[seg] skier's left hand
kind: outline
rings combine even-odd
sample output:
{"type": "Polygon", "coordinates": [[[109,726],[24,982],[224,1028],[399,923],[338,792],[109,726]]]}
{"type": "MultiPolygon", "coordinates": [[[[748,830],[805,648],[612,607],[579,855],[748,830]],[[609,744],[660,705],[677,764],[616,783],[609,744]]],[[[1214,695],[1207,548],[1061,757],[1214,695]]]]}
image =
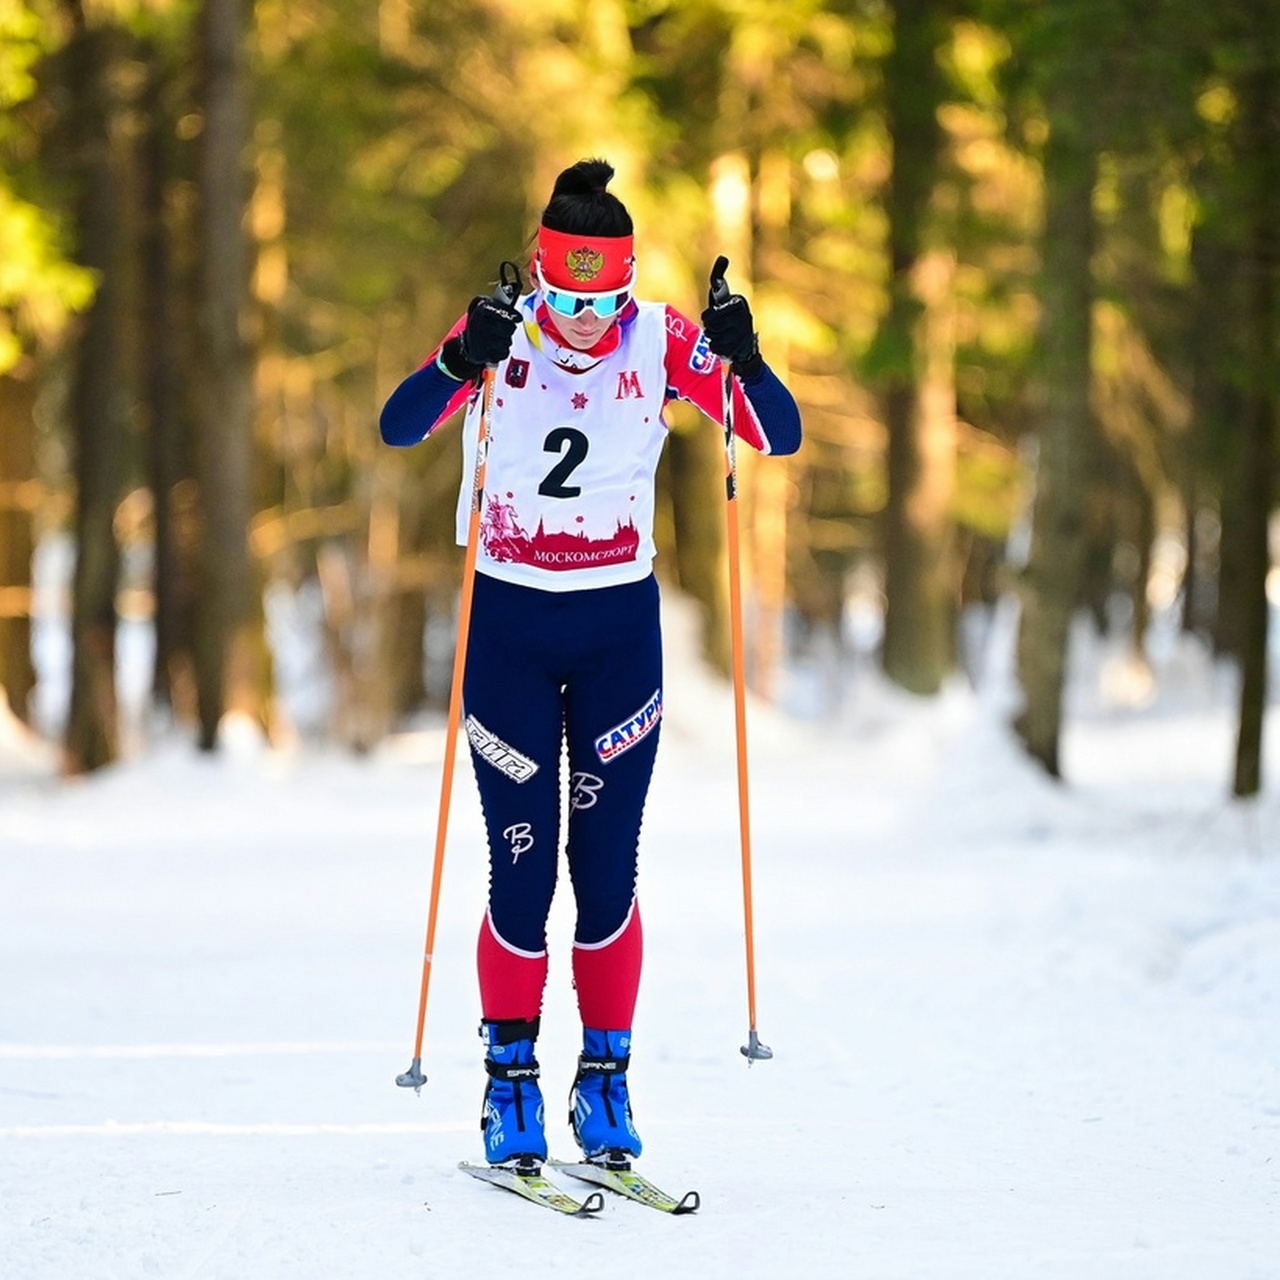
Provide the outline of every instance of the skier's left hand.
{"type": "Polygon", "coordinates": [[[758,372],[761,361],[751,310],[745,297],[735,293],[722,302],[709,305],[702,313],[702,325],[712,352],[722,359],[731,361],[737,375],[749,377],[758,372]]]}

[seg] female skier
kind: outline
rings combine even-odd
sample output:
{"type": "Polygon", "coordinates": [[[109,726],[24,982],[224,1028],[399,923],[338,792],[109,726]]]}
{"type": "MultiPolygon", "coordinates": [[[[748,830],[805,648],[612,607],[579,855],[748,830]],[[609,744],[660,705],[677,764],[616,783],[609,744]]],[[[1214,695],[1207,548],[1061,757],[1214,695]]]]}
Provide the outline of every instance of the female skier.
{"type": "MultiPolygon", "coordinates": [[[[641,968],[642,936],[636,893],[638,839],[658,741],[663,706],[658,591],[652,571],[655,472],[667,430],[661,409],[676,396],[723,422],[722,358],[733,363],[733,420],[738,436],[763,453],[794,453],[802,435],[796,402],[761,358],[748,303],[736,294],[703,312],[701,328],[671,306],[634,299],[633,219],[608,187],[613,167],[595,158],[561,172],[538,227],[531,292],[511,305],[479,295],[423,365],[396,388],[381,413],[381,437],[391,445],[416,445],[465,402],[464,476],[474,472],[482,371],[495,367],[481,527],[463,690],[466,728],[486,824],[490,863],[489,901],[476,949],[488,1080],[480,1119],[487,1161],[532,1173],[548,1155],[535,1049],[547,967],[546,925],[556,881],[561,812],[560,756],[567,746],[567,859],[576,905],[572,969],[583,1030],[583,1049],[570,1097],[572,1131],[588,1160],[623,1169],[641,1152],[627,1087],[632,1022],[641,968]]],[[[464,480],[458,506],[459,541],[465,543],[472,493],[464,480]]]]}

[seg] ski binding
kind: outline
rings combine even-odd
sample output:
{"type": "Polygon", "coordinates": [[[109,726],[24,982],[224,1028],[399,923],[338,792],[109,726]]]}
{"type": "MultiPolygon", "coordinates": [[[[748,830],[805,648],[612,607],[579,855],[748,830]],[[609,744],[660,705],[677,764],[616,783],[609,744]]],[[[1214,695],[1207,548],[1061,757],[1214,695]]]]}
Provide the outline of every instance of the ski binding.
{"type": "Polygon", "coordinates": [[[524,1167],[529,1171],[523,1171],[517,1167],[496,1165],[479,1165],[464,1161],[459,1163],[459,1169],[478,1179],[514,1193],[529,1201],[569,1216],[588,1217],[595,1215],[603,1208],[603,1196],[598,1192],[592,1192],[582,1202],[567,1194],[544,1176],[536,1163],[524,1167]]]}

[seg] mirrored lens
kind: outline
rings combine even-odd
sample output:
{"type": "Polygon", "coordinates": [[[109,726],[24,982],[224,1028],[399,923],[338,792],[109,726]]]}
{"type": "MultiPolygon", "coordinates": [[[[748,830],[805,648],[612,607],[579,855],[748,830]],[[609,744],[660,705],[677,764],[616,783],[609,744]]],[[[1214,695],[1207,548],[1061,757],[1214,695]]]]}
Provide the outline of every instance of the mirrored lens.
{"type": "Polygon", "coordinates": [[[629,299],[629,291],[624,290],[617,293],[596,297],[585,297],[576,293],[546,288],[543,294],[549,308],[557,314],[570,318],[578,315],[590,306],[600,318],[610,318],[624,307],[629,299]]]}
{"type": "Polygon", "coordinates": [[[615,314],[625,306],[629,298],[629,293],[625,291],[593,300],[592,305],[597,314],[602,318],[606,318],[615,314]]]}

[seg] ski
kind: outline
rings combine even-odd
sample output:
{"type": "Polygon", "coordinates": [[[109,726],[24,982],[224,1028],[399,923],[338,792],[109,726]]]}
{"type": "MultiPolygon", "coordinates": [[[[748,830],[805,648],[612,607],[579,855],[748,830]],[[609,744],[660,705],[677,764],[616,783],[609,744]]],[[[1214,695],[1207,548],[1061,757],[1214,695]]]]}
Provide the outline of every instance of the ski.
{"type": "Polygon", "coordinates": [[[564,1192],[538,1172],[520,1174],[509,1168],[490,1165],[477,1165],[464,1161],[459,1163],[459,1169],[482,1181],[512,1192],[531,1202],[569,1216],[590,1217],[603,1209],[603,1198],[598,1191],[588,1195],[585,1200],[579,1201],[564,1192]]]}
{"type": "Polygon", "coordinates": [[[676,1215],[694,1213],[701,1205],[698,1191],[690,1191],[678,1199],[663,1191],[643,1176],[630,1169],[616,1170],[592,1163],[560,1161],[552,1159],[547,1162],[549,1167],[572,1177],[602,1187],[636,1202],[661,1211],[676,1215]]]}

